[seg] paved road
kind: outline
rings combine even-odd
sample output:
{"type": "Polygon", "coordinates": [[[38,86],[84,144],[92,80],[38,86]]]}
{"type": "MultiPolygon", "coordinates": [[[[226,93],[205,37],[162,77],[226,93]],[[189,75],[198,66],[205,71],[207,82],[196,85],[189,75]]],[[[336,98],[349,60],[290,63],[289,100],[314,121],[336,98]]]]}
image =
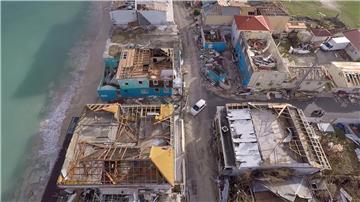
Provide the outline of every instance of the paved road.
{"type": "MultiPolygon", "coordinates": [[[[195,35],[193,34],[191,25],[194,19],[190,16],[191,10],[185,8],[184,2],[174,2],[174,9],[175,21],[179,28],[183,49],[184,68],[188,73],[185,77],[185,83],[189,90],[188,95],[186,111],[188,112],[191,106],[201,98],[207,100],[207,107],[198,115],[194,118],[186,112],[185,119],[186,139],[187,181],[189,201],[201,201],[199,202],[217,201],[218,194],[216,182],[215,183],[217,166],[216,159],[210,151],[211,128],[211,124],[216,111],[216,106],[222,106],[227,103],[239,101],[219,97],[209,91],[202,85],[202,81],[200,75],[200,67],[197,56],[197,49],[195,41],[195,35]]],[[[360,105],[349,105],[345,107],[341,107],[334,99],[324,98],[320,98],[305,102],[297,101],[289,102],[292,104],[303,109],[308,116],[314,109],[322,109],[327,112],[324,118],[330,120],[339,117],[360,118],[360,105]]],[[[277,102],[288,102],[284,100],[277,100],[277,102]]]]}
{"type": "MultiPolygon", "coordinates": [[[[213,116],[215,112],[213,107],[207,107],[195,118],[188,114],[185,116],[186,140],[187,178],[187,182],[189,191],[188,196],[190,201],[217,201],[217,189],[215,181],[216,175],[215,171],[217,168],[215,159],[209,151],[210,132],[210,127],[213,116]]],[[[193,23],[193,19],[189,15],[190,11],[184,7],[184,2],[175,2],[174,7],[175,20],[179,28],[183,48],[184,68],[189,72],[185,77],[186,82],[189,87],[189,96],[187,102],[191,105],[201,98],[207,100],[210,106],[215,106],[223,103],[223,99],[215,96],[208,93],[205,88],[201,86],[201,82],[197,54],[197,47],[195,46],[194,37],[191,30],[191,23],[193,23]]]]}

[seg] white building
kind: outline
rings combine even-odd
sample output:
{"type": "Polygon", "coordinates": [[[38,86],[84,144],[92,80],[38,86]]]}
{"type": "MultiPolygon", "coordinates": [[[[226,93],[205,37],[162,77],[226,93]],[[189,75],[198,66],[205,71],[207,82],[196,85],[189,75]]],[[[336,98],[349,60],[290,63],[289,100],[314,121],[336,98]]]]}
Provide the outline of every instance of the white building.
{"type": "MultiPolygon", "coordinates": [[[[241,183],[249,186],[256,201],[311,201],[313,197],[310,191],[306,179],[311,175],[320,171],[331,169],[330,165],[314,130],[311,125],[307,122],[302,110],[288,104],[270,103],[230,103],[223,106],[218,106],[214,124],[216,134],[218,141],[217,148],[219,159],[219,169],[222,175],[229,176],[241,176],[241,183]]],[[[233,190],[239,187],[232,187],[233,190]]]]}
{"type": "Polygon", "coordinates": [[[172,0],[154,0],[150,1],[140,0],[128,0],[124,1],[116,1],[112,2],[112,9],[110,12],[110,16],[113,24],[117,26],[127,26],[130,22],[141,26],[148,25],[164,25],[173,24],[174,20],[173,11],[173,5],[172,0]]]}
{"type": "Polygon", "coordinates": [[[218,107],[215,122],[217,134],[220,140],[219,145],[222,154],[221,158],[222,174],[227,175],[236,176],[248,171],[261,170],[267,170],[285,168],[290,168],[294,170],[294,173],[301,175],[311,174],[324,169],[331,169],[330,165],[323,150],[319,141],[316,137],[314,130],[307,121],[301,109],[299,109],[289,104],[265,103],[230,103],[222,107],[218,107]]]}
{"type": "Polygon", "coordinates": [[[327,69],[335,85],[334,91],[344,91],[348,93],[360,93],[360,62],[331,62],[327,69]]]}
{"type": "Polygon", "coordinates": [[[238,63],[237,65],[239,69],[243,86],[254,91],[274,90],[283,89],[290,78],[290,74],[287,66],[284,62],[269,31],[255,31],[249,32],[243,31],[235,45],[235,52],[237,56],[238,63]]]}

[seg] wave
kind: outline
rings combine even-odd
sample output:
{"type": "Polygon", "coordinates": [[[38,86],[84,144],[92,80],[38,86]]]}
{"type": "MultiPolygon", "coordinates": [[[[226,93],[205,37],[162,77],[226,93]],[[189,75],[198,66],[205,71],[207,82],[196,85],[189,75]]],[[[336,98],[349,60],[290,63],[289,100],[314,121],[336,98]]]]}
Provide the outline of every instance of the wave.
{"type": "MultiPolygon", "coordinates": [[[[61,134],[61,130],[68,110],[71,105],[72,100],[79,89],[84,76],[84,72],[86,68],[87,64],[89,60],[91,47],[94,40],[93,31],[95,30],[88,30],[85,36],[80,37],[81,39],[74,46],[69,52],[69,63],[70,67],[74,67],[68,78],[66,79],[69,83],[62,84],[63,88],[60,90],[54,90],[49,92],[50,101],[48,106],[45,107],[47,112],[44,119],[40,123],[39,133],[41,138],[43,142],[42,147],[39,151],[39,156],[55,154],[59,151],[62,146],[58,144],[61,134]]],[[[90,9],[90,13],[89,21],[93,18],[97,8],[94,6],[90,9]]],[[[89,22],[89,29],[93,28],[92,27],[89,22]]],[[[55,159],[51,163],[53,166],[55,159]]]]}
{"type": "Polygon", "coordinates": [[[40,155],[48,155],[56,152],[60,149],[58,144],[62,126],[62,124],[66,117],[66,113],[69,108],[71,104],[71,101],[80,85],[83,77],[83,72],[86,66],[89,59],[89,43],[85,41],[83,44],[77,45],[70,51],[71,57],[71,62],[78,67],[70,73],[70,79],[71,83],[64,89],[65,93],[61,92],[53,93],[55,94],[49,103],[51,103],[49,107],[51,110],[48,111],[48,115],[40,124],[40,128],[39,132],[41,137],[43,141],[43,148],[39,152],[40,155]]]}

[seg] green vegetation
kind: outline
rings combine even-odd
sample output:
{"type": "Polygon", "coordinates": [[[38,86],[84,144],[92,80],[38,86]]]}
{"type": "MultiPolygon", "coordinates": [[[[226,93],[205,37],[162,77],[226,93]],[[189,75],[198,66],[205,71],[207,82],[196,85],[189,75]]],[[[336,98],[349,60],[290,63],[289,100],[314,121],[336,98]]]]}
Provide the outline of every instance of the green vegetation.
{"type": "Polygon", "coordinates": [[[194,12],[194,16],[196,16],[200,15],[200,11],[197,9],[195,9],[194,12]]]}
{"type": "Polygon", "coordinates": [[[355,28],[359,28],[360,26],[360,2],[356,1],[337,1],[336,3],[341,11],[340,15],[339,15],[341,20],[350,27],[355,28]]]}
{"type": "Polygon", "coordinates": [[[343,22],[348,26],[352,28],[356,28],[360,27],[360,2],[354,1],[331,1],[336,10],[332,10],[332,9],[325,6],[321,2],[301,1],[284,1],[283,3],[288,10],[290,15],[301,16],[305,16],[316,19],[321,19],[323,13],[327,17],[334,17],[339,14],[339,19],[343,22]]]}

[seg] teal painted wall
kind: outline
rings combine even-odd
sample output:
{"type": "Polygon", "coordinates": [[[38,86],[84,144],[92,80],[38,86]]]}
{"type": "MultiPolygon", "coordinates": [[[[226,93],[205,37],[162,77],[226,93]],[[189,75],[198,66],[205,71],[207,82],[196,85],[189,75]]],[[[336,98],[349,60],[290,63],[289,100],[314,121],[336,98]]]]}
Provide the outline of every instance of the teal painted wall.
{"type": "Polygon", "coordinates": [[[148,88],[149,86],[149,80],[147,79],[141,78],[143,79],[126,79],[120,80],[118,81],[121,89],[125,89],[142,88],[148,88]],[[141,82],[143,83],[140,83],[141,82]]]}
{"type": "Polygon", "coordinates": [[[172,88],[139,88],[137,89],[133,88],[131,89],[120,89],[120,93],[121,97],[139,97],[156,96],[171,96],[172,94],[172,88]]]}

